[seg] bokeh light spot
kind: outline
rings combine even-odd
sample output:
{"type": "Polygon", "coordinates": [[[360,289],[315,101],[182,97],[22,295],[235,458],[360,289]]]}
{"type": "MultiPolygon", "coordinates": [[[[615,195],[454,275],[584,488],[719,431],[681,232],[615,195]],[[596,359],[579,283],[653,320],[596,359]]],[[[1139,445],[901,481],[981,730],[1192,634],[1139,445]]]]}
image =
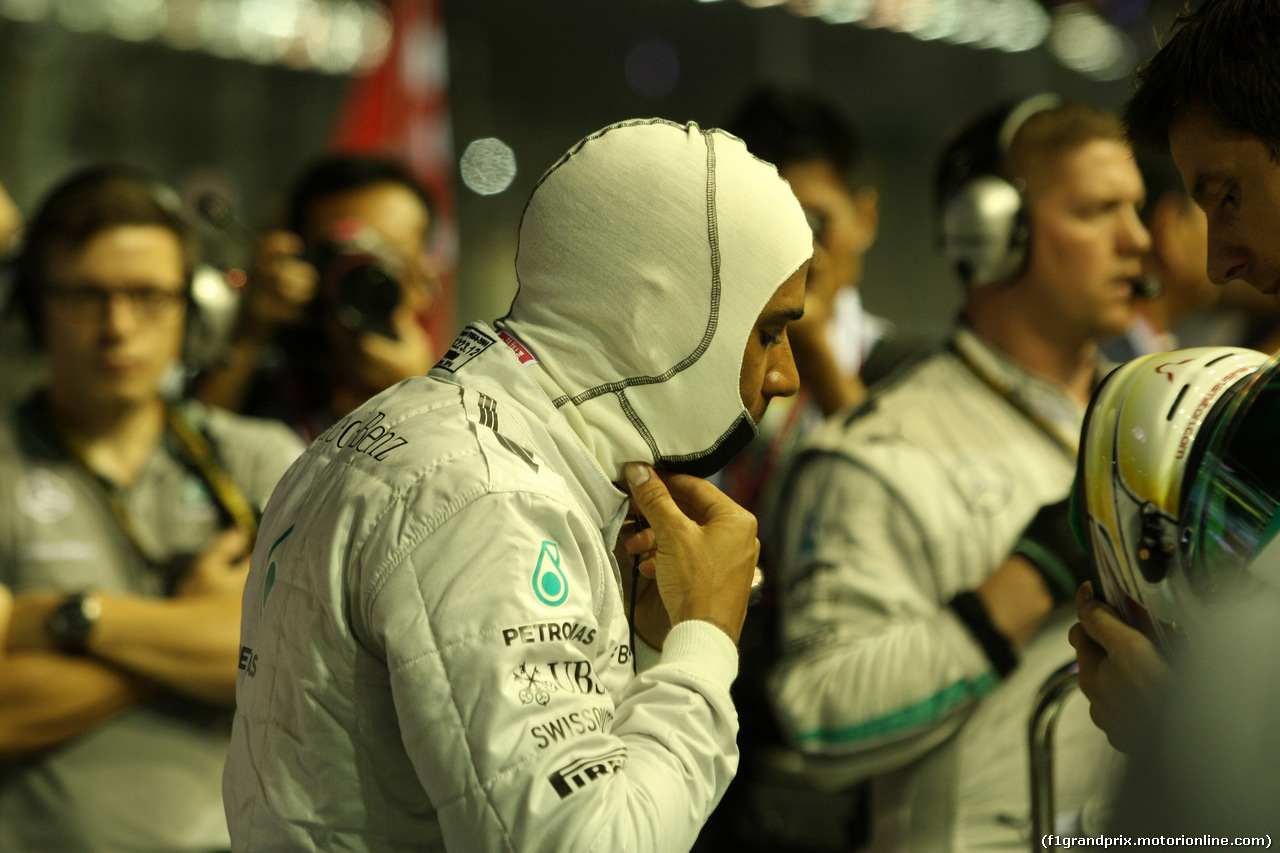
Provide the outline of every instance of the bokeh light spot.
{"type": "Polygon", "coordinates": [[[510,186],[516,175],[516,160],[513,150],[499,139],[490,137],[474,140],[466,148],[460,160],[460,171],[463,182],[470,189],[480,195],[492,195],[503,192],[510,186]]]}

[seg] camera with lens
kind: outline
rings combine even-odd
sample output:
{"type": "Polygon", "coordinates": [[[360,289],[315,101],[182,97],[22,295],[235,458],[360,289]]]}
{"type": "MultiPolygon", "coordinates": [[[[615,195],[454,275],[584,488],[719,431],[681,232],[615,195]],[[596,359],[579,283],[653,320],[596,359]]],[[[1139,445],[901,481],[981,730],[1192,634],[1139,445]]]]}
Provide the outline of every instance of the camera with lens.
{"type": "Polygon", "coordinates": [[[307,257],[319,274],[319,293],[323,305],[344,328],[355,333],[371,332],[393,339],[397,337],[392,322],[393,312],[402,300],[403,263],[396,252],[373,230],[354,220],[344,220],[333,225],[319,245],[307,257]]]}

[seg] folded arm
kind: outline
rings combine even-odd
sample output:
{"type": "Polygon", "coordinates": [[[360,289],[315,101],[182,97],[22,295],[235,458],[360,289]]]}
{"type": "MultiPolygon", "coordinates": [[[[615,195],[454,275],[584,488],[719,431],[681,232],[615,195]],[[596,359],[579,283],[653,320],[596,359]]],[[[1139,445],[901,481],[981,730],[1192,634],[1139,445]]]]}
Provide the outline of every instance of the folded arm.
{"type": "MultiPolygon", "coordinates": [[[[107,592],[94,593],[100,611],[85,641],[86,661],[74,660],[80,656],[64,655],[73,663],[105,664],[124,673],[210,703],[230,707],[234,705],[239,642],[241,593],[248,568],[247,539],[238,529],[219,534],[207,550],[194,560],[175,598],[159,598],[107,592]]],[[[50,615],[66,598],[61,592],[44,591],[25,594],[15,599],[6,648],[12,653],[32,652],[56,658],[58,650],[47,628],[50,615]]]]}
{"type": "Polygon", "coordinates": [[[0,659],[0,760],[16,758],[52,747],[93,728],[143,699],[151,689],[142,680],[95,660],[51,653],[15,653],[0,659]]]}

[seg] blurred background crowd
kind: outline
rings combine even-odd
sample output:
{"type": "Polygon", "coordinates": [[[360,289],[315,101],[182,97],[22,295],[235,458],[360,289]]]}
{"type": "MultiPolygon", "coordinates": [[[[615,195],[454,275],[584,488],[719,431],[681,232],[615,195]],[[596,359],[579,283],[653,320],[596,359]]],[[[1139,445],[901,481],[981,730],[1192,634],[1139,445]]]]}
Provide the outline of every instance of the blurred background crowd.
{"type": "Polygon", "coordinates": [[[519,211],[542,170],[583,134],[617,119],[648,114],[721,126],[744,97],[762,84],[816,90],[861,134],[866,175],[881,194],[879,235],[867,256],[864,295],[868,308],[908,332],[945,330],[960,298],[936,251],[930,197],[933,162],[944,141],[969,115],[997,101],[1041,90],[1117,109],[1128,91],[1130,71],[1150,53],[1182,4],[1179,0],[893,0],[808,0],[804,2],[637,0],[604,6],[584,0],[537,6],[505,0],[443,4],[399,0],[6,0],[0,6],[3,137],[0,141],[0,182],[27,213],[53,183],[78,165],[108,161],[139,165],[175,188],[192,213],[207,194],[232,218],[197,219],[215,264],[245,268],[257,232],[284,224],[287,190],[322,151],[374,150],[402,158],[428,190],[437,208],[429,247],[444,284],[433,314],[441,317],[437,340],[474,317],[500,316],[514,291],[513,251],[519,211]]]}

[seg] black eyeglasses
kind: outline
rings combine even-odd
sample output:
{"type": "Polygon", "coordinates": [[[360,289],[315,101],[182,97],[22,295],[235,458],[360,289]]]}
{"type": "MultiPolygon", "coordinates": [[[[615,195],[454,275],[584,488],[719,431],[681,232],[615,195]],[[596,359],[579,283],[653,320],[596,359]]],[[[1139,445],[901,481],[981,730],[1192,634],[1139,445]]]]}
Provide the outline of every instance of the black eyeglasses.
{"type": "Polygon", "coordinates": [[[185,292],[152,287],[108,288],[85,286],[69,287],[49,287],[45,292],[49,306],[65,317],[78,321],[91,321],[101,318],[116,298],[124,299],[137,319],[156,320],[166,318],[188,300],[185,292]]]}

